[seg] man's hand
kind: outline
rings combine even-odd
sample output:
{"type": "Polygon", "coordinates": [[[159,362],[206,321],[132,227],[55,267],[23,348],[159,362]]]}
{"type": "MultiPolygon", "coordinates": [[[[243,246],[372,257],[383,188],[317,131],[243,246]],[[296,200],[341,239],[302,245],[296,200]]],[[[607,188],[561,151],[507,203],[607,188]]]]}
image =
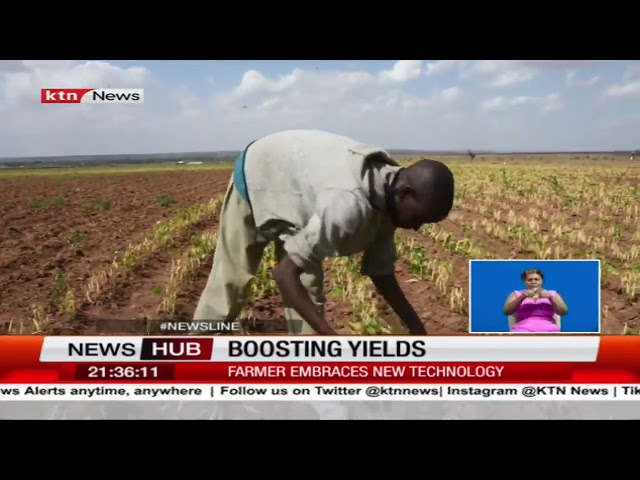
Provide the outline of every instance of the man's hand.
{"type": "Polygon", "coordinates": [[[398,316],[402,322],[406,325],[409,330],[411,335],[427,335],[427,332],[418,315],[407,300],[394,275],[386,275],[384,276],[372,276],[371,279],[378,291],[384,298],[398,316]]]}
{"type": "Polygon", "coordinates": [[[291,259],[288,255],[285,255],[274,270],[273,277],[282,295],[288,298],[292,308],[296,310],[318,335],[338,335],[322,317],[317,310],[307,291],[302,284],[299,277],[302,271],[291,259]]]}

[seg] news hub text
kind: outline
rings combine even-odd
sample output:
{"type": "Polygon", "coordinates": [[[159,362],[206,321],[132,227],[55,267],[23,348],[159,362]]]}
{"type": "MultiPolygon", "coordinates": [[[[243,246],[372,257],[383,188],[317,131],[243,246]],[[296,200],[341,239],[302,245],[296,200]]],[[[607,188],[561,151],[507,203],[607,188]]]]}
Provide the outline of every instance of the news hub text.
{"type": "MultiPolygon", "coordinates": [[[[423,358],[427,355],[426,340],[396,340],[391,343],[383,339],[348,339],[336,340],[314,339],[252,340],[234,340],[230,339],[220,344],[221,350],[216,354],[216,358],[225,358],[230,360],[244,358],[268,359],[279,358],[323,359],[330,358],[423,358]]],[[[65,357],[69,360],[82,358],[121,359],[131,358],[141,360],[189,360],[198,361],[211,360],[213,354],[214,338],[198,338],[180,337],[176,338],[146,337],[136,341],[111,341],[97,340],[93,342],[85,340],[79,341],[69,341],[66,347],[65,357]]]]}

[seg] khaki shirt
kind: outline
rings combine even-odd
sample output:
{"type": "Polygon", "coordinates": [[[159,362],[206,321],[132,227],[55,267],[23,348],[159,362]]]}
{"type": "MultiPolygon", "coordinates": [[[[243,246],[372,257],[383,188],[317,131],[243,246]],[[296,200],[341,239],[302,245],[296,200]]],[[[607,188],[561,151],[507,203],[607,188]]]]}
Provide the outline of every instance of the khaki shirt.
{"type": "Polygon", "coordinates": [[[366,275],[393,274],[396,257],[394,238],[395,228],[387,217],[384,199],[384,185],[392,180],[401,168],[381,147],[360,144],[349,138],[320,131],[306,130],[292,130],[266,136],[252,144],[248,149],[245,161],[245,181],[257,228],[268,238],[280,238],[288,254],[299,267],[307,271],[319,268],[325,258],[335,256],[349,256],[363,252],[362,273],[366,275]]]}

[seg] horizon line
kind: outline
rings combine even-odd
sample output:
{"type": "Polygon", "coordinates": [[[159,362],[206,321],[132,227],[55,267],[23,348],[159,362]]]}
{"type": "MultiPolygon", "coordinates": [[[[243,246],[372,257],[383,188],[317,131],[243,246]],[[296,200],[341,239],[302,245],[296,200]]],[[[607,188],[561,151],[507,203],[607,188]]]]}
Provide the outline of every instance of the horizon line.
{"type": "MultiPolygon", "coordinates": [[[[393,153],[432,154],[467,155],[469,151],[476,155],[505,155],[509,154],[516,155],[533,155],[537,154],[541,155],[556,154],[620,154],[636,152],[639,150],[628,149],[610,150],[496,150],[480,149],[476,150],[472,149],[432,149],[392,148],[385,148],[386,152],[393,153]]],[[[164,156],[185,156],[194,155],[203,156],[208,155],[237,154],[243,150],[239,149],[237,150],[221,150],[177,152],[120,153],[100,154],[45,155],[19,156],[12,156],[0,157],[0,162],[9,161],[22,161],[38,159],[62,159],[85,158],[110,157],[141,157],[164,156]]]]}

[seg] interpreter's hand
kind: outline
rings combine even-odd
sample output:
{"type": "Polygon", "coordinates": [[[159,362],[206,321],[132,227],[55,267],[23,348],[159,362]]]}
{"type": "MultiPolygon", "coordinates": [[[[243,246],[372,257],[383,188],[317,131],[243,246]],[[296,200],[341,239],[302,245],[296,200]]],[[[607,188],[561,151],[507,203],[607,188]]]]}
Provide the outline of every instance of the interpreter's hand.
{"type": "Polygon", "coordinates": [[[538,289],[530,289],[523,292],[523,296],[527,298],[532,298],[538,293],[537,290],[538,289]]]}
{"type": "Polygon", "coordinates": [[[541,290],[539,293],[540,298],[550,299],[552,296],[549,292],[545,290],[541,290]]]}

